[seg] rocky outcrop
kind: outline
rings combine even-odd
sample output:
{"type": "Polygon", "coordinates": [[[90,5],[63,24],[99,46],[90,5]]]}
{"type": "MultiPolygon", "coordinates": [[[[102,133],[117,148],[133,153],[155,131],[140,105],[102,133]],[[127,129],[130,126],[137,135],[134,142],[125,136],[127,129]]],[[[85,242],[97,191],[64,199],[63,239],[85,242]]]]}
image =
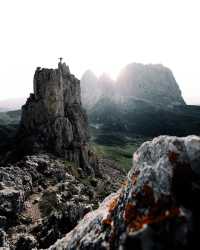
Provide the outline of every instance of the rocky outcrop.
{"type": "Polygon", "coordinates": [[[12,188],[11,188],[6,187],[1,190],[0,191],[0,209],[1,213],[8,215],[16,214],[22,211],[23,207],[24,200],[23,193],[23,192],[16,190],[12,188]]]}
{"type": "Polygon", "coordinates": [[[100,169],[103,174],[103,179],[91,176],[84,176],[83,169],[77,166],[73,163],[60,158],[56,158],[54,155],[40,154],[25,157],[21,160],[13,164],[5,165],[0,166],[0,247],[9,247],[6,249],[44,249],[55,243],[57,239],[61,238],[75,227],[80,219],[87,213],[98,206],[98,203],[104,199],[106,195],[118,189],[125,177],[124,173],[117,167],[113,166],[112,162],[108,163],[104,160],[100,161],[100,169]]]}
{"type": "Polygon", "coordinates": [[[93,174],[98,172],[98,166],[96,157],[89,148],[88,143],[88,128],[87,117],[81,105],[80,86],[80,82],[75,76],[71,74],[68,66],[64,63],[59,62],[58,69],[45,69],[37,68],[34,77],[34,94],[31,94],[26,103],[22,108],[22,116],[19,130],[17,138],[17,156],[22,155],[26,155],[32,153],[51,152],[70,161],[75,162],[75,164],[83,169],[85,174],[93,174]]]}
{"type": "Polygon", "coordinates": [[[7,243],[6,233],[1,229],[0,230],[0,248],[3,249],[9,249],[9,247],[7,243]]]}
{"type": "Polygon", "coordinates": [[[190,249],[195,249],[199,244],[200,222],[199,208],[200,188],[200,137],[192,136],[182,138],[162,136],[143,144],[136,152],[133,157],[133,166],[128,175],[127,181],[118,192],[107,197],[97,210],[87,214],[74,230],[73,230],[49,249],[51,250],[64,249],[76,250],[81,249],[115,249],[126,250],[130,249],[145,250],[157,249],[170,250],[177,249],[181,250],[190,249]]]}

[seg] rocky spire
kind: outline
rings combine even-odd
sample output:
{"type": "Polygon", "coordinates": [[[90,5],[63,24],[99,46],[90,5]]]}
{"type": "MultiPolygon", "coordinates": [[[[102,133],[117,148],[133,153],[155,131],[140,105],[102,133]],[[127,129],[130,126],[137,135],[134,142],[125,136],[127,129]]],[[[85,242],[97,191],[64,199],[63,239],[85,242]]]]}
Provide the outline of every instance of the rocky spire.
{"type": "Polygon", "coordinates": [[[88,124],[86,114],[81,105],[80,88],[80,81],[75,76],[71,74],[68,66],[60,61],[57,69],[48,69],[38,67],[35,72],[34,79],[34,93],[30,95],[26,103],[22,108],[22,116],[19,130],[17,138],[18,144],[18,149],[22,155],[40,152],[49,152],[65,158],[67,160],[75,162],[75,164],[85,170],[86,173],[91,174],[93,173],[97,163],[96,157],[90,152],[88,145],[88,124]]]}

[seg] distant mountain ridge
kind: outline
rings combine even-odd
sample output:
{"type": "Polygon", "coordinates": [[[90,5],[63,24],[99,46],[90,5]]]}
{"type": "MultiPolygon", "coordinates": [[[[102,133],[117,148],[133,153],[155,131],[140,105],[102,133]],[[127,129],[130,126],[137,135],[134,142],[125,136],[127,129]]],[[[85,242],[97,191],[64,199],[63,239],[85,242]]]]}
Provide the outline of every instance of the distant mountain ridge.
{"type": "Polygon", "coordinates": [[[107,81],[103,80],[99,78],[92,82],[88,85],[87,79],[88,73],[87,71],[81,81],[81,86],[84,90],[82,96],[83,105],[87,110],[90,123],[93,128],[93,133],[96,134],[94,141],[102,141],[102,135],[106,144],[109,142],[111,137],[119,137],[126,142],[128,138],[133,138],[138,135],[141,136],[157,136],[162,134],[183,136],[191,134],[200,134],[200,107],[193,105],[186,105],[181,93],[179,86],[175,79],[171,70],[164,66],[159,64],[150,64],[146,65],[137,63],[133,63],[124,67],[115,82],[104,76],[107,81]]]}
{"type": "Polygon", "coordinates": [[[81,79],[81,95],[83,106],[87,109],[89,109],[95,105],[98,101],[99,100],[104,97],[111,97],[115,96],[115,87],[114,89],[115,82],[110,78],[108,74],[104,73],[97,77],[91,70],[87,70],[83,75],[81,79]]]}
{"type": "Polygon", "coordinates": [[[121,71],[116,81],[111,80],[108,76],[104,74],[98,78],[90,71],[86,71],[81,80],[82,96],[83,105],[88,109],[92,108],[101,98],[107,97],[111,99],[116,102],[120,102],[127,101],[129,99],[141,100],[150,104],[157,107],[164,108],[170,108],[174,106],[181,105],[185,105],[185,102],[182,96],[181,91],[175,79],[171,70],[164,66],[159,64],[148,64],[146,65],[138,63],[131,63],[124,67],[121,71]]]}
{"type": "Polygon", "coordinates": [[[136,98],[145,101],[149,102],[153,105],[163,108],[169,107],[168,108],[179,105],[185,105],[185,102],[182,96],[181,91],[175,79],[171,70],[164,66],[159,64],[151,64],[145,65],[143,64],[133,63],[126,66],[121,72],[116,82],[117,86],[117,92],[126,98],[136,98]]]}

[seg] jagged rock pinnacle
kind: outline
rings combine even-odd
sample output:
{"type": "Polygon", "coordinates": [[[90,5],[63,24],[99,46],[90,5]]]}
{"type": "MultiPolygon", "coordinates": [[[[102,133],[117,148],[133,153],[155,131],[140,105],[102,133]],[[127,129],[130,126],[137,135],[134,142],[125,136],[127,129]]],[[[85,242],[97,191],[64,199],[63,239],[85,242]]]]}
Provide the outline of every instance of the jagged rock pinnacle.
{"type": "Polygon", "coordinates": [[[60,58],[57,69],[48,69],[38,67],[35,72],[34,79],[34,93],[30,95],[26,103],[22,108],[22,116],[18,136],[18,148],[22,155],[29,153],[46,152],[51,152],[68,160],[75,162],[77,166],[82,167],[88,173],[93,173],[97,162],[96,157],[91,154],[88,145],[88,125],[86,112],[82,109],[80,91],[80,81],[75,76],[71,74],[69,68],[60,58]]]}

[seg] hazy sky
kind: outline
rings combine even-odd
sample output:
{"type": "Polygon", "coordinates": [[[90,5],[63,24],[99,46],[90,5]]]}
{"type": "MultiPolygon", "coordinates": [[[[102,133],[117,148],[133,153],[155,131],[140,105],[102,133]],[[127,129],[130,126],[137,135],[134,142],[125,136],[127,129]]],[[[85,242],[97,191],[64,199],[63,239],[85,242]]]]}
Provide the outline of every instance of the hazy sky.
{"type": "Polygon", "coordinates": [[[200,0],[195,0],[120,0],[21,0],[0,0],[0,100],[15,97],[27,96],[32,90],[32,79],[36,66],[51,67],[57,67],[57,57],[62,56],[69,65],[72,72],[80,78],[85,69],[92,68],[98,75],[103,71],[108,71],[114,77],[123,66],[131,62],[154,63],[161,63],[171,68],[182,90],[184,97],[188,103],[200,103],[200,0]]]}

